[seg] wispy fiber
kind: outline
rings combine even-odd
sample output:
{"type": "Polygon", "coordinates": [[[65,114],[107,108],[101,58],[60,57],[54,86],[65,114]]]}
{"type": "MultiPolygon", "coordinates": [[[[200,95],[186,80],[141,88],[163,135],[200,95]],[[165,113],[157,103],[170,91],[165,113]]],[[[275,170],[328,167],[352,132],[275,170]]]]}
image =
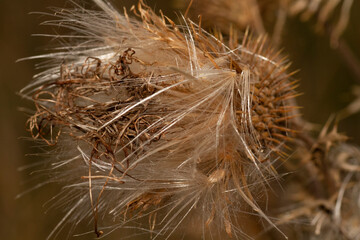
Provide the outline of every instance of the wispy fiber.
{"type": "Polygon", "coordinates": [[[122,15],[106,1],[93,0],[102,11],[89,10],[77,5],[72,9],[61,9],[56,12],[55,19],[44,23],[69,29],[71,33],[64,35],[70,41],[56,52],[35,57],[47,59],[45,64],[46,70],[35,76],[35,80],[22,90],[23,97],[32,99],[36,107],[36,112],[28,121],[29,130],[34,139],[42,139],[50,146],[55,145],[65,153],[53,159],[53,174],[59,173],[66,185],[65,189],[73,200],[68,212],[49,237],[53,237],[66,221],[76,224],[83,219],[93,218],[95,233],[99,236],[106,232],[102,223],[103,219],[112,219],[116,228],[126,228],[129,224],[142,229],[138,224],[141,218],[148,219],[146,226],[154,239],[161,237],[167,238],[187,220],[190,215],[197,217],[202,225],[202,233],[204,237],[223,231],[232,238],[248,238],[238,218],[244,212],[254,214],[271,226],[277,228],[262,209],[270,183],[278,178],[275,165],[288,157],[289,144],[298,130],[291,125],[298,117],[294,101],[296,82],[289,80],[292,74],[286,72],[290,64],[268,45],[265,37],[254,38],[247,32],[241,37],[242,42],[238,43],[239,36],[235,31],[231,32],[230,40],[226,44],[221,35],[214,36],[201,29],[197,24],[184,18],[181,26],[177,25],[164,15],[158,16],[142,2],[130,10],[137,19],[128,16],[126,10],[122,15]]]}

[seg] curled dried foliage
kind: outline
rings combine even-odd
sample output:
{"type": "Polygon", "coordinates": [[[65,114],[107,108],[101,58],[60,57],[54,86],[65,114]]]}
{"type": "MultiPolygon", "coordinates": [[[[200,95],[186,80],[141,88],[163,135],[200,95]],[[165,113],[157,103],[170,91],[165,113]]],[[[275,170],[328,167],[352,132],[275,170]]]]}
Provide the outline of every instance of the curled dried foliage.
{"type": "Polygon", "coordinates": [[[289,64],[268,46],[265,38],[253,38],[246,33],[239,44],[235,32],[227,45],[223,42],[221,36],[212,36],[190,21],[184,19],[183,25],[177,25],[165,16],[158,16],[142,2],[131,10],[141,21],[129,18],[126,12],[122,15],[105,1],[93,0],[103,11],[87,10],[79,7],[73,10],[62,9],[55,15],[61,19],[48,23],[57,24],[75,31],[73,45],[60,52],[39,56],[53,60],[48,69],[36,76],[36,80],[23,90],[24,96],[33,98],[37,111],[28,121],[29,129],[35,139],[42,138],[50,145],[62,146],[70,157],[54,164],[57,168],[71,166],[67,180],[73,195],[78,195],[78,200],[69,211],[62,221],[79,221],[92,214],[95,224],[95,232],[99,237],[102,233],[98,227],[100,216],[112,215],[118,227],[124,227],[143,218],[149,218],[149,228],[154,238],[171,235],[189,215],[195,212],[202,223],[204,236],[213,229],[220,228],[229,236],[239,236],[244,234],[237,221],[238,215],[244,211],[254,213],[276,227],[261,209],[259,201],[264,198],[266,186],[271,181],[278,178],[274,165],[278,161],[287,158],[288,143],[297,132],[291,125],[298,118],[294,101],[296,82],[289,80],[293,73],[287,74],[289,64]],[[88,198],[92,207],[88,211],[85,204],[82,214],[77,213],[79,205],[84,204],[88,198]]]}

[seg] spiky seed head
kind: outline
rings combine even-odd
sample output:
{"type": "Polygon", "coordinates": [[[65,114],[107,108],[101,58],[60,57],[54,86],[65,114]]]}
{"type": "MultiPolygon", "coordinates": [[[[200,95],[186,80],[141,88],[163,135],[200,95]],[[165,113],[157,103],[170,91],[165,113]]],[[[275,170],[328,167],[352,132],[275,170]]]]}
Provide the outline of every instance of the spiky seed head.
{"type": "Polygon", "coordinates": [[[36,105],[36,112],[28,121],[29,130],[35,139],[42,138],[50,145],[57,145],[65,150],[67,159],[55,158],[54,169],[62,168],[70,191],[79,197],[62,221],[77,221],[91,214],[95,222],[95,231],[98,236],[102,233],[98,227],[100,216],[111,214],[121,227],[142,217],[149,217],[150,229],[157,237],[161,235],[169,236],[192,212],[198,212],[205,229],[217,221],[229,236],[243,234],[235,220],[242,211],[253,211],[273,225],[258,203],[265,191],[266,185],[277,176],[273,165],[277,160],[286,158],[287,143],[295,132],[291,124],[295,116],[294,91],[295,85],[287,71],[289,65],[278,53],[268,46],[264,37],[254,38],[245,33],[240,44],[234,32],[228,44],[224,44],[220,35],[216,37],[204,31],[191,21],[184,19],[183,25],[178,25],[163,15],[159,17],[142,2],[131,10],[141,21],[129,18],[126,12],[121,14],[105,1],[94,0],[102,12],[79,8],[72,10],[62,9],[55,15],[60,18],[56,23],[75,31],[71,37],[70,46],[64,46],[62,51],[41,56],[52,60],[51,64],[47,63],[47,70],[37,75],[35,81],[23,90],[24,96],[31,97],[36,105]],[[76,208],[85,203],[88,198],[92,208],[83,207],[82,214],[76,213],[76,208]]]}

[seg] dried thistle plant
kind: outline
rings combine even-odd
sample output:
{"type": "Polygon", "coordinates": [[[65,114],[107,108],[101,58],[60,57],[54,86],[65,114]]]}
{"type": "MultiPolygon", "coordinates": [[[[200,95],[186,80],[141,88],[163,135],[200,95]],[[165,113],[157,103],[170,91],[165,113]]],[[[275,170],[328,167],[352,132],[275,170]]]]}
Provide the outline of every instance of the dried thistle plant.
{"type": "Polygon", "coordinates": [[[281,215],[277,224],[289,224],[298,225],[296,235],[298,239],[360,239],[360,207],[359,203],[360,191],[359,193],[360,153],[359,148],[346,143],[347,138],[345,135],[338,133],[336,124],[329,131],[331,120],[324,127],[316,141],[308,142],[310,146],[303,146],[299,152],[303,155],[298,157],[301,161],[298,166],[294,166],[299,172],[289,184],[287,193],[290,198],[286,200],[290,207],[281,215]],[[303,223],[298,224],[299,220],[303,223]]]}
{"type": "MultiPolygon", "coordinates": [[[[229,33],[229,23],[235,26],[239,29],[244,29],[250,26],[255,29],[257,34],[263,34],[267,33],[273,36],[274,43],[279,44],[282,32],[287,18],[293,16],[300,15],[301,20],[307,21],[314,17],[318,19],[316,28],[323,31],[325,27],[330,27],[330,42],[333,47],[337,47],[339,39],[345,30],[348,24],[353,0],[279,0],[275,1],[263,0],[234,0],[230,1],[202,0],[192,0],[192,6],[190,13],[194,19],[200,15],[207,27],[219,27],[223,33],[229,33]],[[340,9],[338,20],[334,20],[335,12],[340,9]]],[[[185,4],[181,7],[186,8],[185,4]]]]}
{"type": "Polygon", "coordinates": [[[273,11],[276,6],[273,1],[263,0],[262,1],[252,0],[219,1],[213,0],[193,0],[191,1],[178,1],[177,5],[181,8],[185,9],[189,8],[189,14],[191,18],[196,19],[201,18],[202,25],[206,28],[210,28],[217,27],[222,33],[229,33],[230,29],[230,24],[237,29],[245,30],[249,26],[256,31],[257,35],[265,34],[267,31],[264,25],[263,17],[268,13],[271,8],[273,11]]]}
{"type": "Polygon", "coordinates": [[[59,156],[53,159],[51,174],[63,181],[71,203],[67,213],[50,235],[51,238],[66,222],[75,224],[88,218],[93,218],[96,235],[101,236],[105,227],[100,220],[112,218],[116,228],[125,228],[129,223],[141,228],[138,224],[142,218],[148,219],[148,228],[154,239],[160,237],[167,238],[191,216],[201,222],[203,237],[223,231],[231,238],[249,238],[239,222],[239,216],[245,212],[256,215],[272,227],[277,228],[261,207],[266,203],[266,192],[272,181],[280,177],[276,170],[277,164],[288,158],[289,144],[297,134],[298,108],[294,100],[296,81],[291,80],[292,73],[286,73],[290,64],[268,45],[265,37],[253,38],[246,32],[239,44],[235,30],[231,34],[230,39],[226,44],[221,35],[212,36],[194,23],[184,18],[182,25],[177,25],[164,15],[158,16],[141,1],[138,6],[130,9],[140,20],[129,17],[126,11],[122,15],[106,1],[93,0],[102,11],[87,10],[77,5],[75,9],[60,9],[55,16],[59,18],[45,23],[70,29],[72,33],[63,37],[70,38],[69,44],[61,47],[57,52],[35,57],[48,59],[44,65],[46,70],[37,75],[34,81],[22,90],[23,96],[33,100],[37,111],[28,121],[28,128],[34,139],[42,139],[50,146],[57,146],[59,156]]]}
{"type": "Polygon", "coordinates": [[[332,46],[336,47],[338,44],[338,40],[345,30],[347,26],[349,21],[350,13],[353,2],[353,0],[326,0],[328,1],[318,0],[313,1],[305,0],[296,0],[291,3],[288,11],[290,15],[296,15],[301,14],[301,19],[305,21],[309,20],[312,16],[317,15],[318,20],[317,27],[319,29],[325,28],[329,21],[332,20],[334,12],[338,6],[341,10],[340,15],[338,20],[331,31],[331,36],[330,38],[332,46]]]}
{"type": "MultiPolygon", "coordinates": [[[[312,137],[312,133],[304,129],[295,139],[297,148],[285,164],[285,171],[293,172],[284,185],[285,189],[280,205],[272,209],[276,212],[285,207],[275,225],[290,225],[292,230],[286,232],[288,236],[292,236],[296,239],[360,239],[360,229],[359,202],[360,196],[358,178],[360,162],[359,147],[346,143],[347,137],[337,132],[338,121],[330,132],[327,124],[317,139],[312,137]]],[[[202,19],[209,19],[208,25],[217,26],[221,29],[225,29],[231,25],[235,25],[239,28],[245,28],[249,25],[257,30],[258,35],[264,33],[254,26],[254,21],[263,22],[262,26],[267,26],[269,22],[265,17],[272,16],[275,20],[270,20],[270,23],[275,21],[274,27],[267,30],[270,34],[274,43],[279,46],[281,33],[284,29],[286,19],[290,16],[300,15],[303,21],[307,21],[313,18],[317,18],[317,29],[324,30],[329,34],[331,45],[338,48],[339,53],[345,63],[358,79],[360,66],[355,56],[345,42],[339,39],[347,26],[353,1],[349,0],[309,1],[304,0],[294,1],[277,1],[278,6],[274,8],[270,7],[259,0],[257,9],[263,14],[252,16],[250,9],[242,6],[243,11],[237,10],[235,6],[240,6],[237,1],[226,1],[226,5],[219,2],[215,3],[229,9],[220,13],[213,9],[214,3],[205,0],[193,2],[200,2],[203,7],[195,15],[202,11],[202,19]],[[238,23],[236,18],[238,14],[247,19],[243,25],[238,23]],[[224,22],[216,21],[216,16],[222,18],[224,22]],[[278,15],[270,14],[278,11],[278,15]],[[336,20],[337,11],[339,16],[336,20]]],[[[358,111],[358,99],[357,99],[338,114],[337,121],[358,111]]],[[[299,128],[306,126],[305,122],[299,122],[299,128]]],[[[255,1],[248,1],[250,5],[255,1]]],[[[272,5],[277,5],[275,0],[272,5]]],[[[244,6],[246,1],[242,1],[244,6]]]]}

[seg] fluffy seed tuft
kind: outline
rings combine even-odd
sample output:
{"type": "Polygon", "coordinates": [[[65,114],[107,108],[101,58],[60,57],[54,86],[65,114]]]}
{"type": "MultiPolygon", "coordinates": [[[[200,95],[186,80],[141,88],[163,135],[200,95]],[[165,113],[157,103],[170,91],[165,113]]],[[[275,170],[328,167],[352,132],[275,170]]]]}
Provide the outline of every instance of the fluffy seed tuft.
{"type": "Polygon", "coordinates": [[[131,19],[126,12],[120,14],[107,1],[93,0],[103,11],[87,10],[79,6],[72,10],[61,9],[55,16],[60,19],[48,22],[74,31],[70,37],[70,46],[63,46],[61,51],[36,57],[50,59],[46,64],[47,69],[35,77],[35,81],[23,90],[23,94],[34,101],[36,112],[28,121],[28,127],[34,139],[42,138],[48,145],[56,145],[66,151],[65,158],[55,160],[54,169],[62,168],[68,191],[78,199],[62,221],[77,222],[92,215],[95,225],[95,233],[100,236],[99,224],[102,217],[112,215],[118,227],[124,227],[145,218],[149,218],[149,228],[153,238],[170,236],[195,211],[204,226],[203,235],[207,234],[209,226],[217,226],[230,236],[244,234],[238,223],[238,217],[243,211],[254,213],[276,227],[260,208],[269,182],[278,178],[274,165],[278,160],[287,158],[286,152],[296,131],[291,124],[297,117],[294,100],[296,84],[287,72],[289,64],[267,45],[265,37],[253,38],[246,32],[240,44],[234,31],[227,45],[220,35],[216,37],[206,32],[193,22],[183,18],[183,25],[177,25],[165,16],[158,16],[141,1],[131,12],[142,20],[131,19]],[[86,198],[92,204],[88,208],[86,198]],[[76,210],[81,204],[82,210],[76,210]]]}

